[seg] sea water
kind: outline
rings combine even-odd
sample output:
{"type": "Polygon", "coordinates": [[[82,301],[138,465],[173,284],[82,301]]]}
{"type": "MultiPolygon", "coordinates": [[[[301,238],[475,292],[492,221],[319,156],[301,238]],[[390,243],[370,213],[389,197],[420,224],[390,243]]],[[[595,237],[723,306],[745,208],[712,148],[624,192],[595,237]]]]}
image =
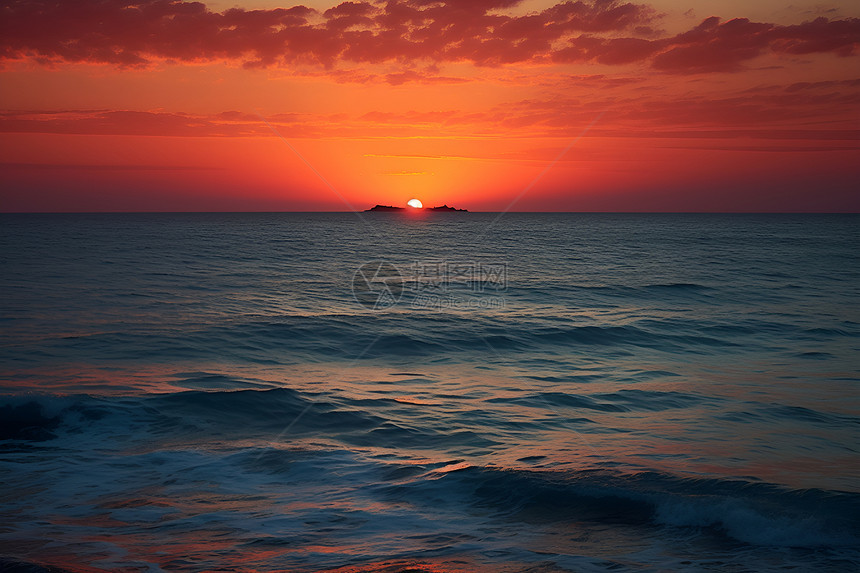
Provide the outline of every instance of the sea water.
{"type": "Polygon", "coordinates": [[[860,566],[860,409],[858,402],[860,327],[860,217],[851,215],[522,214],[464,213],[288,214],[60,214],[0,215],[0,564],[42,563],[78,571],[657,571],[851,570],[860,566]]]}

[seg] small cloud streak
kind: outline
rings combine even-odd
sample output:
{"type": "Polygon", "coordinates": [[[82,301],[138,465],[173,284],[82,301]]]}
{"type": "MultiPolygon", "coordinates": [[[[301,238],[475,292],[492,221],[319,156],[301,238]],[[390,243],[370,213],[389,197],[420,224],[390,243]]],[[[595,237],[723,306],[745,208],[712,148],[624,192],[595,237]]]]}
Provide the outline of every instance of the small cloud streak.
{"type": "MultiPolygon", "coordinates": [[[[661,92],[642,94],[617,100],[610,93],[588,100],[560,97],[523,99],[489,107],[481,111],[448,110],[395,112],[375,111],[359,114],[331,114],[279,113],[266,118],[285,136],[293,138],[344,137],[364,138],[441,137],[483,139],[538,136],[563,137],[604,110],[611,121],[595,127],[590,136],[633,138],[690,138],[859,141],[860,133],[857,124],[843,121],[860,109],[860,79],[805,82],[759,87],[727,96],[706,95],[665,97],[661,92]]],[[[0,133],[23,133],[189,137],[271,137],[271,132],[256,115],[237,111],[204,114],[158,111],[103,110],[56,110],[52,111],[0,111],[0,133]]],[[[612,87],[614,80],[598,76],[570,77],[570,83],[612,87]]],[[[388,155],[404,159],[474,159],[446,154],[405,154],[388,155]]]]}

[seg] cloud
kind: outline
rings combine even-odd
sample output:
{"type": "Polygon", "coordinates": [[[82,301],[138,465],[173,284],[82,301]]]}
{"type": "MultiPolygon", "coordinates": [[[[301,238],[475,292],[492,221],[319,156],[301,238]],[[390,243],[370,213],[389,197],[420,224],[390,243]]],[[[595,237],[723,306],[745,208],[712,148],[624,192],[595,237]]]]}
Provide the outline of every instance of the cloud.
{"type": "MultiPolygon", "coordinates": [[[[341,63],[365,64],[396,63],[411,67],[418,63],[468,62],[481,66],[529,63],[596,62],[611,65],[650,61],[656,69],[677,74],[735,70],[763,53],[802,54],[829,52],[844,56],[854,55],[860,36],[860,19],[829,20],[823,17],[788,27],[736,18],[725,22],[711,16],[687,32],[669,38],[658,38],[652,25],[660,18],[650,6],[617,0],[581,0],[560,2],[544,10],[522,15],[505,13],[520,0],[391,0],[384,2],[347,1],[322,12],[303,6],[257,10],[236,8],[214,13],[202,3],[165,0],[85,0],[74,2],[35,0],[3,1],[0,5],[0,59],[29,60],[48,65],[67,62],[111,64],[123,67],[147,66],[155,62],[237,61],[247,68],[317,65],[333,71],[341,63]]],[[[428,81],[427,75],[392,75],[384,80],[394,84],[409,81],[428,81]]]]}
{"type": "Polygon", "coordinates": [[[655,68],[667,71],[686,73],[697,72],[730,71],[740,69],[743,63],[769,51],[774,53],[803,54],[831,52],[843,56],[853,55],[860,41],[860,19],[832,20],[821,18],[798,25],[786,26],[752,22],[745,18],[737,18],[722,23],[718,17],[710,17],[691,30],[665,42],[665,47],[654,59],[653,64],[655,68]]]}
{"type": "Polygon", "coordinates": [[[718,17],[710,17],[691,30],[677,36],[667,43],[667,48],[657,55],[654,60],[654,68],[670,71],[686,72],[729,71],[739,68],[741,63],[759,56],[768,46],[767,34],[775,27],[770,24],[753,23],[746,19],[734,19],[721,24],[718,17]]]}
{"type": "Polygon", "coordinates": [[[511,129],[530,130],[547,134],[567,135],[587,124],[601,112],[605,112],[600,123],[588,133],[592,136],[623,137],[707,138],[800,139],[858,141],[860,137],[856,122],[846,122],[845,118],[855,117],[860,102],[860,81],[855,79],[766,86],[730,94],[700,93],[669,94],[660,90],[637,91],[621,97],[602,88],[590,97],[572,98],[564,88],[541,97],[514,102],[493,109],[494,121],[511,129]]]}
{"type": "Polygon", "coordinates": [[[606,39],[584,35],[570,40],[567,47],[557,50],[552,54],[553,60],[561,63],[594,61],[604,64],[613,65],[630,63],[644,60],[661,49],[661,42],[637,38],[618,38],[606,39]]]}
{"type": "MultiPolygon", "coordinates": [[[[297,138],[315,137],[374,138],[437,136],[441,133],[450,138],[467,137],[566,137],[581,130],[603,111],[603,120],[589,132],[589,136],[721,139],[820,140],[854,142],[860,141],[860,130],[844,118],[853,116],[860,105],[860,79],[807,82],[758,87],[724,96],[687,93],[670,97],[662,91],[641,90],[619,97],[615,90],[600,89],[611,79],[598,75],[567,78],[572,82],[600,88],[587,90],[589,97],[570,98],[568,84],[561,83],[557,92],[495,106],[481,111],[446,110],[380,111],[358,114],[319,115],[302,113],[277,114],[266,118],[284,137],[297,138]]],[[[257,115],[238,111],[201,115],[160,111],[108,110],[57,110],[53,111],[11,111],[0,113],[0,133],[36,133],[194,137],[270,137],[271,132],[257,115]]]]}
{"type": "MultiPolygon", "coordinates": [[[[197,136],[204,137],[256,135],[265,134],[265,127],[258,117],[234,112],[226,112],[212,116],[197,116],[179,113],[117,110],[96,110],[92,111],[12,112],[0,113],[0,133],[40,133],[106,135],[179,136],[197,136]]],[[[284,124],[289,122],[280,119],[284,124]]]]}
{"type": "Polygon", "coordinates": [[[304,6],[266,10],[231,9],[221,13],[210,12],[203,3],[160,0],[115,0],[70,2],[20,1],[2,3],[2,58],[30,57],[40,61],[92,62],[139,66],[155,59],[198,60],[241,59],[252,64],[267,65],[307,61],[330,64],[339,59],[361,62],[376,62],[407,58],[488,62],[523,61],[549,49],[551,42],[573,31],[619,31],[649,23],[655,14],[647,7],[610,0],[563,2],[535,15],[509,16],[490,12],[516,5],[518,1],[429,2],[425,0],[400,0],[378,5],[365,2],[345,2],[320,14],[304,6]]]}
{"type": "Polygon", "coordinates": [[[807,54],[819,52],[833,52],[843,56],[852,56],[860,41],[860,19],[856,18],[834,21],[819,17],[812,21],[797,25],[775,28],[770,32],[771,46],[775,51],[793,54],[807,54]]]}
{"type": "Polygon", "coordinates": [[[385,82],[391,85],[400,85],[409,82],[427,84],[443,84],[462,83],[470,81],[464,78],[434,75],[414,70],[405,70],[405,71],[386,74],[383,77],[385,82]]]}
{"type": "Polygon", "coordinates": [[[76,164],[44,163],[0,162],[0,171],[7,172],[14,170],[64,171],[102,172],[155,171],[215,171],[227,169],[226,167],[206,166],[166,165],[140,164],[76,164]]]}

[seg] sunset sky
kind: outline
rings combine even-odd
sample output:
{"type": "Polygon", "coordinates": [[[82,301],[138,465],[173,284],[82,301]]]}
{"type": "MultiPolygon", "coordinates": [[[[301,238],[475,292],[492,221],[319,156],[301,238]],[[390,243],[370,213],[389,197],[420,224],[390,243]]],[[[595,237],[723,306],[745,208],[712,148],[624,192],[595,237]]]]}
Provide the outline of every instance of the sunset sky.
{"type": "Polygon", "coordinates": [[[860,211],[860,3],[795,0],[654,0],[650,2],[523,0],[336,2],[310,0],[301,5],[275,0],[190,2],[113,0],[69,1],[3,1],[0,22],[0,211],[341,211],[421,199],[426,206],[445,203],[472,210],[567,211],[860,211]]]}

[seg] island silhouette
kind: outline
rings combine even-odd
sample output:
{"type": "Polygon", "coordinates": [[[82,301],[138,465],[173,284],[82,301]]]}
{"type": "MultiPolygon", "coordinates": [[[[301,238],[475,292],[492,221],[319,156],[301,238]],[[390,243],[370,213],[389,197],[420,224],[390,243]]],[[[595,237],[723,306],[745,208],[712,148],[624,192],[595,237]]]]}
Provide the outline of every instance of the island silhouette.
{"type": "MultiPolygon", "coordinates": [[[[381,205],[377,205],[363,212],[380,212],[403,211],[408,208],[385,205],[381,205]]],[[[468,209],[459,209],[452,207],[446,205],[420,209],[423,211],[432,211],[439,212],[437,211],[450,212],[468,212],[468,209]]]]}

